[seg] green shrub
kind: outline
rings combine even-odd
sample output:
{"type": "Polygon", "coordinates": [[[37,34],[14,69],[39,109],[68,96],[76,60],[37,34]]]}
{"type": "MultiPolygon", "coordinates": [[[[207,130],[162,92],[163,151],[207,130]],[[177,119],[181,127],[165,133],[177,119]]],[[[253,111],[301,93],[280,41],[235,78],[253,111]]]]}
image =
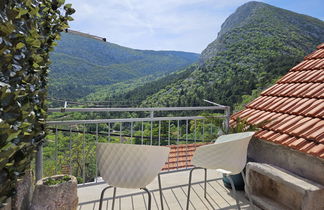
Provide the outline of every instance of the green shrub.
{"type": "Polygon", "coordinates": [[[62,177],[53,178],[51,177],[47,178],[44,182],[44,185],[55,185],[70,181],[71,179],[71,177],[67,175],[65,175],[62,177]]]}
{"type": "Polygon", "coordinates": [[[0,64],[1,68],[0,77],[0,205],[10,196],[15,193],[15,183],[18,177],[22,175],[26,169],[30,168],[32,158],[37,147],[42,144],[45,134],[46,103],[45,105],[48,68],[49,64],[49,52],[52,50],[56,40],[60,37],[59,33],[68,27],[68,22],[73,18],[69,16],[75,12],[69,4],[64,5],[64,0],[2,0],[0,4],[0,64]]]}

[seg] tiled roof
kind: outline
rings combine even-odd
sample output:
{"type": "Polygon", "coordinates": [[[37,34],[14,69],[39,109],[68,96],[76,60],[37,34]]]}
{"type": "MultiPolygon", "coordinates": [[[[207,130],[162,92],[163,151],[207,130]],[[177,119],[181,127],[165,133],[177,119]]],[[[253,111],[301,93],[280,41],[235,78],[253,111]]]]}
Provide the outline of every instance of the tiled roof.
{"type": "Polygon", "coordinates": [[[194,153],[197,147],[208,144],[210,143],[197,143],[195,144],[185,144],[173,145],[167,146],[171,148],[169,155],[168,161],[162,169],[163,171],[167,170],[171,170],[184,168],[191,167],[191,160],[194,153]]]}
{"type": "Polygon", "coordinates": [[[294,67],[274,85],[262,92],[260,96],[247,105],[245,109],[233,115],[231,121],[232,125],[237,117],[246,119],[249,124],[257,124],[264,121],[268,121],[255,136],[260,139],[287,146],[294,149],[320,158],[324,158],[324,43],[317,47],[317,50],[305,57],[303,61],[294,67]]]}

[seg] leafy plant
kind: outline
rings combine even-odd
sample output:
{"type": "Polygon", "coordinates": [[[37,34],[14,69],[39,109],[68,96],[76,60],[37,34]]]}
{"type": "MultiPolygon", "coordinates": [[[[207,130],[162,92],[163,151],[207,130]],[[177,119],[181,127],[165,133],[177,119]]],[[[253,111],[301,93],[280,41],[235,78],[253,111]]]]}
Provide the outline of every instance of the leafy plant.
{"type": "Polygon", "coordinates": [[[257,124],[254,124],[248,123],[246,119],[244,119],[237,117],[234,122],[230,127],[228,132],[229,134],[232,133],[246,132],[251,131],[256,131],[260,129],[266,124],[270,122],[271,121],[267,120],[261,122],[257,124]]]}
{"type": "Polygon", "coordinates": [[[50,177],[45,180],[44,179],[44,183],[43,181],[44,185],[55,185],[67,182],[71,180],[71,177],[67,175],[62,176],[64,177],[54,177],[56,178],[50,177]]]}
{"type": "Polygon", "coordinates": [[[15,184],[18,177],[22,175],[27,168],[29,170],[36,148],[44,142],[45,132],[46,104],[45,102],[47,82],[47,78],[49,63],[49,52],[52,50],[56,40],[60,38],[59,33],[68,27],[68,21],[72,20],[71,14],[75,11],[70,4],[64,5],[64,0],[3,0],[0,4],[0,20],[0,64],[1,68],[0,77],[0,181],[0,206],[10,196],[15,193],[15,184]]]}

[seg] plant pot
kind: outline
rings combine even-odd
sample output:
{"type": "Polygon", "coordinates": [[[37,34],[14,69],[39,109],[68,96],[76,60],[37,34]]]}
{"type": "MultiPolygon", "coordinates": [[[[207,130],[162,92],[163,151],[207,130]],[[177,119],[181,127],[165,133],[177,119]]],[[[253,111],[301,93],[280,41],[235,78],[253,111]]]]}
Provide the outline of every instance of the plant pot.
{"type": "Polygon", "coordinates": [[[71,180],[61,183],[53,185],[47,185],[43,183],[50,178],[55,179],[59,179],[64,177],[66,175],[54,175],[56,176],[47,177],[40,180],[36,183],[35,190],[33,196],[31,207],[31,210],[41,210],[45,209],[58,210],[76,210],[78,205],[77,188],[77,179],[73,176],[69,176],[71,180]]]}
{"type": "MultiPolygon", "coordinates": [[[[244,189],[244,181],[241,174],[237,174],[233,175],[230,175],[230,176],[232,179],[236,190],[240,190],[243,191],[244,189]]],[[[223,180],[222,178],[225,187],[229,189],[232,189],[229,179],[224,175],[223,176],[223,180]]]]}

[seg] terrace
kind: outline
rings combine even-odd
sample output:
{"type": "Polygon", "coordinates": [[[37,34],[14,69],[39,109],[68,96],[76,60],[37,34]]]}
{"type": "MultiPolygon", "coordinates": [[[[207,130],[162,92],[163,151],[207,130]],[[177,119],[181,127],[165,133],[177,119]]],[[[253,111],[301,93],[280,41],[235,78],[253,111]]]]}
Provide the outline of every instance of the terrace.
{"type": "MultiPolygon", "coordinates": [[[[229,117],[229,107],[218,105],[217,106],[195,107],[149,108],[81,108],[49,109],[49,112],[63,113],[58,120],[51,120],[47,122],[48,128],[52,131],[48,136],[49,143],[39,150],[36,161],[36,177],[40,177],[63,173],[71,174],[79,178],[78,190],[79,202],[79,209],[97,209],[101,190],[107,185],[101,178],[97,167],[94,148],[96,142],[109,142],[169,146],[171,149],[168,160],[162,170],[162,185],[166,209],[184,209],[186,204],[189,170],[193,166],[189,163],[197,146],[211,143],[218,133],[221,125],[228,129],[229,117]],[[112,116],[107,119],[77,120],[65,119],[73,112],[89,112],[108,113],[112,116]],[[218,124],[213,122],[210,117],[217,120],[218,124]],[[77,149],[81,142],[82,150],[77,149]],[[136,116],[120,118],[119,116],[136,116]]],[[[201,193],[203,189],[203,173],[199,171],[194,172],[190,209],[236,209],[236,202],[233,193],[224,186],[221,175],[209,169],[207,183],[207,200],[201,193]]],[[[144,209],[147,202],[145,193],[137,190],[117,189],[116,209],[144,209]]],[[[152,209],[159,209],[158,185],[156,180],[148,186],[153,196],[152,209]]],[[[238,192],[242,209],[249,209],[250,205],[244,196],[244,192],[238,192]]],[[[104,208],[108,207],[112,202],[111,192],[105,197],[104,208]]]]}
{"type": "MultiPolygon", "coordinates": [[[[171,148],[168,160],[162,170],[162,184],[166,209],[184,209],[187,195],[188,170],[192,168],[191,159],[196,148],[202,145],[211,143],[218,135],[222,127],[226,131],[236,123],[235,118],[239,117],[251,125],[267,121],[249,143],[248,156],[251,160],[246,167],[246,181],[245,189],[252,198],[254,203],[264,209],[324,209],[324,117],[324,43],[320,44],[315,51],[294,67],[274,85],[261,93],[259,97],[247,105],[245,109],[231,116],[231,120],[229,107],[219,105],[204,107],[140,108],[74,108],[50,109],[49,112],[60,112],[56,119],[48,118],[46,123],[46,90],[48,67],[48,55],[60,33],[66,27],[71,15],[74,11],[69,3],[61,11],[62,1],[44,1],[45,4],[34,4],[29,1],[16,1],[3,5],[2,19],[7,20],[3,26],[1,41],[3,55],[1,85],[1,131],[0,210],[34,208],[34,200],[40,200],[31,167],[36,149],[36,180],[56,174],[71,174],[78,178],[77,190],[74,180],[63,179],[62,185],[74,183],[73,190],[78,191],[79,200],[74,200],[70,203],[66,202],[72,194],[64,192],[52,193],[53,197],[58,196],[59,203],[46,193],[52,190],[43,191],[43,200],[45,204],[52,202],[53,206],[58,209],[66,205],[79,205],[79,209],[97,209],[100,191],[105,185],[98,170],[95,149],[98,142],[167,146],[171,148]],[[88,120],[76,120],[84,117],[75,112],[90,112],[88,120]],[[45,135],[45,122],[50,132],[45,135]]],[[[233,193],[226,189],[219,174],[209,169],[207,184],[207,199],[203,196],[203,173],[195,171],[190,205],[191,209],[236,209],[233,193]]],[[[139,191],[119,189],[117,193],[117,209],[144,209],[147,202],[146,195],[139,191]]],[[[153,209],[159,209],[157,179],[148,186],[153,195],[153,209]]],[[[251,208],[244,196],[244,192],[239,192],[239,198],[242,208],[247,209],[251,208]]],[[[104,206],[107,210],[111,204],[111,191],[105,198],[104,206]]],[[[60,186],[56,182],[48,187],[60,186]]]]}

